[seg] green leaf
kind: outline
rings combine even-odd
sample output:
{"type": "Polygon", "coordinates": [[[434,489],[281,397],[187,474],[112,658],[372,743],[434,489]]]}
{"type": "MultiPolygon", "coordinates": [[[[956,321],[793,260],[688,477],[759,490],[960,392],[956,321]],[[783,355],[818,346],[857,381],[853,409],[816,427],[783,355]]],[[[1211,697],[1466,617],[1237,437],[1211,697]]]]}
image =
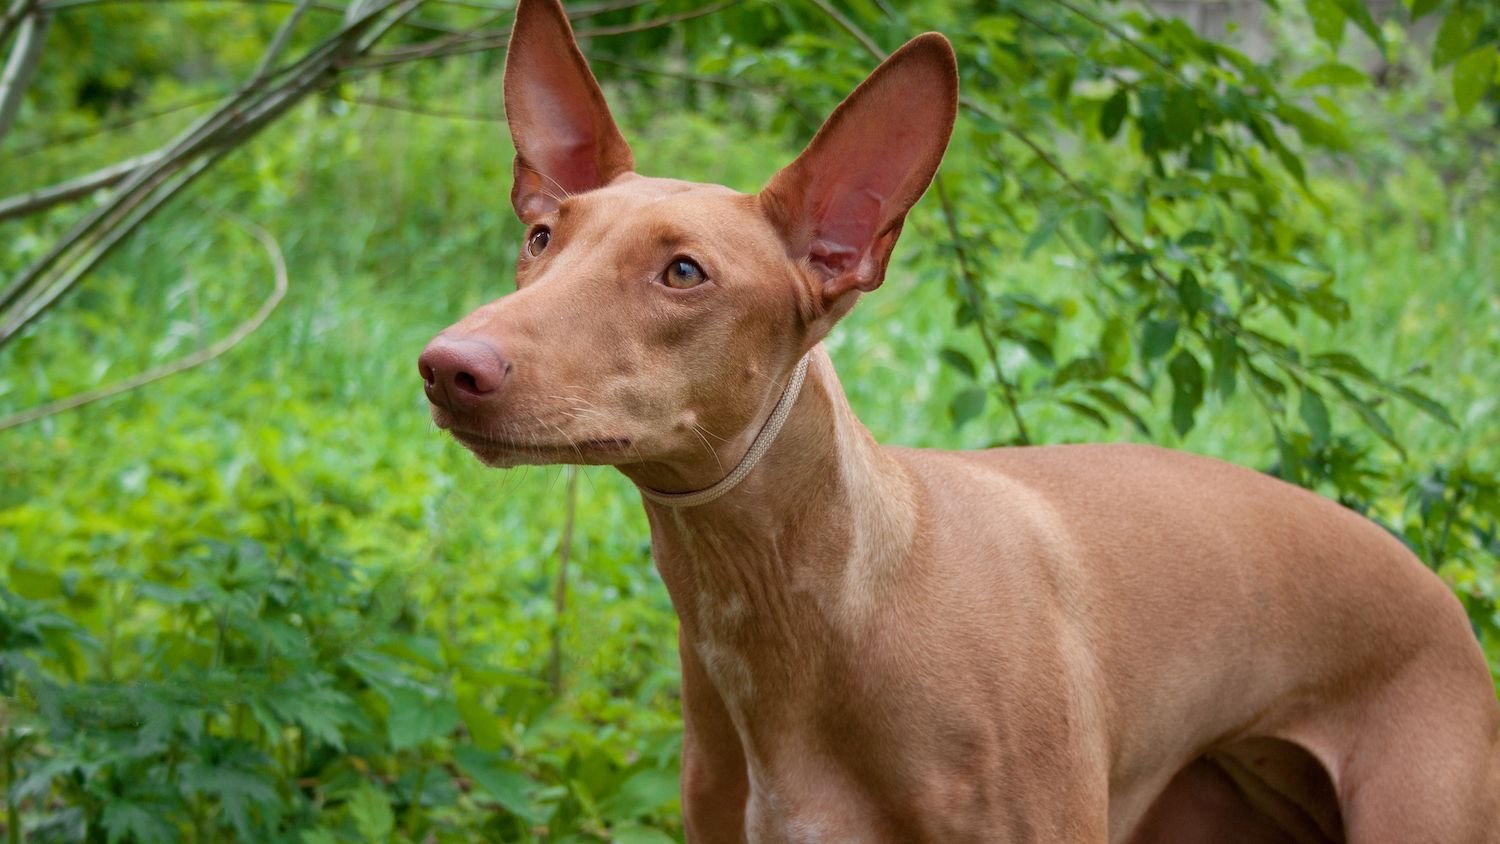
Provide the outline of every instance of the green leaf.
{"type": "Polygon", "coordinates": [[[416,747],[449,734],[457,727],[459,713],[451,700],[444,699],[432,701],[418,690],[402,687],[391,691],[391,712],[387,720],[388,735],[393,748],[398,750],[416,747]]]}
{"type": "Polygon", "coordinates": [[[1087,387],[1088,394],[1106,408],[1128,419],[1135,428],[1144,436],[1148,438],[1151,436],[1151,431],[1144,419],[1119,397],[1113,393],[1101,387],[1087,387]]]}
{"type": "Polygon", "coordinates": [[[489,797],[508,811],[531,824],[543,824],[550,818],[551,811],[538,803],[536,793],[541,787],[516,766],[503,762],[498,756],[468,745],[454,747],[454,760],[465,774],[489,797]]]}
{"type": "Polygon", "coordinates": [[[1101,334],[1099,345],[1107,372],[1120,372],[1128,365],[1130,358],[1130,346],[1128,330],[1124,320],[1118,316],[1108,319],[1101,334]]]}
{"type": "Polygon", "coordinates": [[[1128,111],[1129,103],[1128,90],[1122,87],[1116,90],[1114,94],[1105,102],[1101,110],[1099,120],[1099,130],[1102,136],[1107,140],[1113,139],[1118,132],[1128,111]]]}
{"type": "Polygon", "coordinates": [[[500,730],[498,714],[483,704],[482,693],[478,687],[467,683],[458,683],[455,688],[457,709],[474,744],[487,752],[496,752],[503,746],[504,738],[500,730]]]}
{"type": "Polygon", "coordinates": [[[658,769],[643,769],[630,776],[620,787],[618,791],[600,804],[600,814],[605,820],[618,821],[662,814],[676,803],[680,796],[679,779],[673,771],[658,769]]]}
{"type": "Polygon", "coordinates": [[[1311,69],[1300,75],[1293,83],[1293,87],[1302,88],[1321,86],[1335,87],[1364,85],[1368,83],[1368,77],[1362,72],[1348,65],[1336,62],[1328,62],[1311,69]]]}
{"type": "Polygon", "coordinates": [[[1411,387],[1397,385],[1390,388],[1393,393],[1451,429],[1457,430],[1459,426],[1444,406],[1433,398],[1411,387]]]}
{"type": "Polygon", "coordinates": [[[1410,17],[1412,22],[1418,20],[1438,8],[1442,0],[1411,0],[1410,7],[1410,17]]]}
{"type": "Polygon", "coordinates": [[[1337,379],[1329,378],[1328,382],[1333,386],[1347,405],[1354,409],[1366,425],[1404,458],[1406,454],[1404,447],[1398,442],[1390,425],[1378,411],[1367,401],[1337,379]]]}
{"type": "Polygon", "coordinates": [[[1299,414],[1312,436],[1314,447],[1320,447],[1327,443],[1330,435],[1330,425],[1328,413],[1326,406],[1318,393],[1304,386],[1301,391],[1299,402],[1299,414]]]}
{"type": "Polygon", "coordinates": [[[955,428],[961,428],[964,424],[977,417],[983,412],[987,404],[988,394],[986,390],[978,387],[964,390],[954,397],[950,406],[950,411],[955,428]]]}
{"type": "Polygon", "coordinates": [[[1141,352],[1144,359],[1150,361],[1159,358],[1172,348],[1175,343],[1179,325],[1177,320],[1173,319],[1165,320],[1150,320],[1146,322],[1142,330],[1141,352]]]}
{"type": "Polygon", "coordinates": [[[1195,315],[1199,310],[1203,301],[1203,292],[1196,275],[1190,268],[1184,268],[1181,273],[1177,287],[1179,300],[1189,317],[1195,315]]]}
{"type": "Polygon", "coordinates": [[[655,829],[639,826],[616,827],[611,834],[612,844],[675,844],[675,839],[663,832],[655,829]]]}
{"type": "Polygon", "coordinates": [[[1172,409],[1172,420],[1174,429],[1179,436],[1185,436],[1193,427],[1195,414],[1202,401],[1204,393],[1203,371],[1195,356],[1185,350],[1180,350],[1169,363],[1168,370],[1173,386],[1172,409]]]}
{"type": "Polygon", "coordinates": [[[1461,114],[1466,114],[1477,105],[1494,80],[1497,60],[1497,47],[1492,44],[1471,52],[1460,59],[1454,67],[1452,82],[1456,105],[1461,114]]]}
{"type": "Polygon", "coordinates": [[[1200,123],[1200,112],[1195,93],[1191,88],[1174,87],[1168,91],[1164,105],[1164,116],[1165,126],[1173,146],[1183,145],[1192,138],[1200,123]]]}
{"type": "Polygon", "coordinates": [[[1350,354],[1338,352],[1316,354],[1309,358],[1309,363],[1315,368],[1326,371],[1336,371],[1353,376],[1363,382],[1370,384],[1382,384],[1381,380],[1359,360],[1350,354]]]}
{"type": "Polygon", "coordinates": [[[1111,427],[1108,420],[1098,409],[1077,400],[1068,399],[1061,402],[1068,409],[1105,429],[1111,427]]]}
{"type": "Polygon", "coordinates": [[[1237,379],[1236,374],[1239,357],[1239,348],[1234,336],[1226,332],[1220,332],[1214,336],[1210,344],[1210,352],[1213,370],[1213,386],[1220,397],[1226,399],[1232,396],[1236,389],[1237,379]]]}
{"type": "Polygon", "coordinates": [[[967,354],[951,347],[944,347],[939,353],[941,360],[955,370],[971,380],[975,380],[977,376],[977,370],[975,365],[967,354]]]}
{"type": "Polygon", "coordinates": [[[1464,55],[1475,43],[1484,22],[1484,16],[1478,7],[1459,5],[1448,14],[1438,32],[1434,45],[1432,62],[1434,69],[1440,68],[1464,55]]]}
{"type": "Polygon", "coordinates": [[[1303,483],[1302,461],[1293,445],[1286,438],[1278,427],[1274,432],[1275,445],[1277,449],[1280,472],[1279,476],[1288,481],[1299,484],[1303,483]]]}
{"type": "Polygon", "coordinates": [[[1379,26],[1371,14],[1365,0],[1336,0],[1340,10],[1344,12],[1347,18],[1351,20],[1377,45],[1384,46],[1384,36],[1379,26]]]}
{"type": "Polygon", "coordinates": [[[1029,258],[1054,235],[1063,218],[1064,214],[1054,214],[1044,219],[1033,231],[1024,245],[1021,253],[1023,259],[1029,258]]]}
{"type": "Polygon", "coordinates": [[[1315,32],[1319,39],[1336,49],[1342,41],[1346,15],[1336,0],[1306,0],[1306,8],[1312,20],[1315,32]]]}
{"type": "Polygon", "coordinates": [[[395,818],[388,798],[384,792],[365,782],[347,798],[347,808],[357,830],[365,841],[375,842],[386,841],[394,830],[395,818]]]}
{"type": "Polygon", "coordinates": [[[107,834],[107,841],[112,843],[131,839],[138,842],[158,842],[179,840],[179,834],[165,821],[161,806],[135,803],[117,799],[106,802],[99,821],[107,834]]]}
{"type": "Polygon", "coordinates": [[[1213,245],[1214,241],[1214,236],[1209,232],[1202,230],[1191,230],[1181,236],[1177,242],[1178,247],[1186,248],[1208,247],[1213,245]]]}
{"type": "Polygon", "coordinates": [[[1105,239],[1109,234],[1111,229],[1109,216],[1102,207],[1091,207],[1085,209],[1074,218],[1074,227],[1079,235],[1096,253],[1102,251],[1105,239]]]}

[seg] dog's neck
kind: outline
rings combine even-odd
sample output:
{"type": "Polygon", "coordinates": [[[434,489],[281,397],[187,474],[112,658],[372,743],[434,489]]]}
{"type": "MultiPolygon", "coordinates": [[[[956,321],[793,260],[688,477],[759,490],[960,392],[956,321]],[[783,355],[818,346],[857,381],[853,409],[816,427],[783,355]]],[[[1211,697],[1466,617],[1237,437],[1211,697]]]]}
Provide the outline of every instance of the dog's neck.
{"type": "Polygon", "coordinates": [[[805,385],[779,438],[746,480],[722,498],[700,506],[676,508],[646,501],[656,562],[679,615],[686,641],[695,647],[726,700],[793,695],[834,655],[829,649],[848,646],[847,632],[892,598],[917,526],[915,486],[900,463],[878,446],[850,409],[826,351],[814,349],[805,385]]]}

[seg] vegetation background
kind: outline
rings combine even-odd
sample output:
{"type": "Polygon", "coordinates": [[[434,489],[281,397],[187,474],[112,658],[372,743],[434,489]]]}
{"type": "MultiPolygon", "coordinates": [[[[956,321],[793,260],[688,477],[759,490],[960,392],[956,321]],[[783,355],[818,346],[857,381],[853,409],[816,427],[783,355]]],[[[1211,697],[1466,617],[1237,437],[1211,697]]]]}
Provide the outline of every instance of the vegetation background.
{"type": "MultiPolygon", "coordinates": [[[[501,0],[366,2],[13,0],[0,24],[10,68],[0,80],[0,779],[7,841],[680,841],[676,770],[680,739],[673,613],[653,570],[636,492],[608,469],[486,471],[430,425],[413,360],[431,333],[506,290],[521,231],[507,203],[510,160],[499,85],[509,4],[501,0]],[[163,160],[204,170],[113,247],[74,234],[134,188],[120,177],[62,200],[45,188],[117,165],[139,174],[163,160]],[[286,90],[300,95],[251,134],[242,127],[176,159],[139,161],[217,109],[286,90]],[[75,410],[27,411],[166,366],[183,372],[75,410]]],[[[1233,8],[1243,25],[1194,28],[1168,14],[1200,7],[1083,1],[618,0],[568,6],[644,172],[758,188],[885,52],[921,30],[941,29],[957,43],[966,91],[961,124],[939,181],[909,223],[888,281],[839,328],[829,344],[857,412],[881,441],[943,447],[1107,439],[1155,441],[1260,467],[1338,498],[1399,534],[1456,590],[1499,674],[1496,556],[1500,556],[1500,95],[1500,9],[1486,0],[1283,0],[1233,8]]]]}

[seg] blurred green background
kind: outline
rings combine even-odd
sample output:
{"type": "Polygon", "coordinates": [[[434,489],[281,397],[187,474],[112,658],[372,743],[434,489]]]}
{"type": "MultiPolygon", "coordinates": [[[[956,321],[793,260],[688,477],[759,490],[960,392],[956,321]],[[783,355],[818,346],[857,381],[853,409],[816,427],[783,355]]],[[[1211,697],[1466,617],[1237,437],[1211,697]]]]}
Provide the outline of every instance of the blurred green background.
{"type": "MultiPolygon", "coordinates": [[[[512,216],[500,80],[510,5],[504,2],[312,3],[19,0],[3,20],[0,52],[39,46],[12,125],[0,119],[0,205],[162,147],[231,98],[296,93],[276,120],[166,161],[213,163],[73,284],[64,275],[89,257],[68,232],[131,185],[0,214],[0,747],[7,841],[678,841],[676,619],[653,570],[637,493],[609,468],[487,471],[430,424],[414,358],[435,331],[509,289],[521,228],[512,216]],[[289,290],[263,323],[225,354],[114,398],[23,422],[13,414],[208,352],[274,297],[276,250],[285,255],[289,290]],[[55,303],[14,322],[41,283],[64,285],[55,303]],[[59,245],[73,250],[41,275],[30,272],[59,245]],[[330,44],[339,58],[297,77],[330,44]],[[252,86],[272,42],[281,48],[252,86]]],[[[755,188],[796,153],[841,96],[910,34],[937,28],[957,43],[966,102],[940,181],[910,219],[885,286],[865,299],[828,342],[855,410],[882,442],[954,448],[1091,440],[1150,440],[1272,471],[1364,511],[1408,542],[1456,590],[1500,673],[1496,578],[1500,416],[1499,10],[1482,0],[1112,3],[841,0],[621,2],[567,5],[643,172],[755,188]]]]}

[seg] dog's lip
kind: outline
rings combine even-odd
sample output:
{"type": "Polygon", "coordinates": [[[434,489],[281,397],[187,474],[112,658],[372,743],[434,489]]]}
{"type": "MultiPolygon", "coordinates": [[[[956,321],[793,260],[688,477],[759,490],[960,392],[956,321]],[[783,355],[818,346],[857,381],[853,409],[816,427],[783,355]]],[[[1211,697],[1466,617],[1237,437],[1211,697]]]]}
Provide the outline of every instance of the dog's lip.
{"type": "Polygon", "coordinates": [[[449,427],[448,432],[460,443],[472,449],[520,452],[532,452],[570,451],[577,449],[584,449],[592,451],[618,451],[629,447],[631,439],[622,437],[598,437],[566,442],[524,442],[513,439],[467,431],[457,427],[449,427]]]}

